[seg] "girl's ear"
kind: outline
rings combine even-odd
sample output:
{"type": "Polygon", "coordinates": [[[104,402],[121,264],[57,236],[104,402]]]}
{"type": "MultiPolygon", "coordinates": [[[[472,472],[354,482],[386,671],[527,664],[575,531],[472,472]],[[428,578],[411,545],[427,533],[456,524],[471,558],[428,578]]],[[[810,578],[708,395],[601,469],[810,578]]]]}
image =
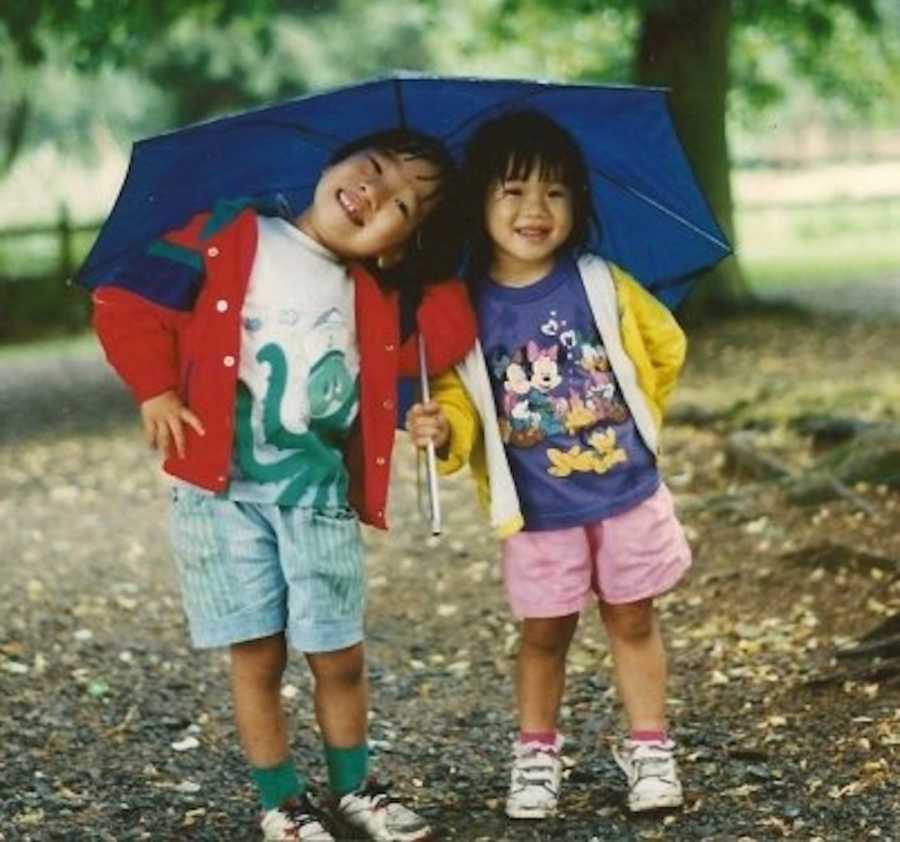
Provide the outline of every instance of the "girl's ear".
{"type": "Polygon", "coordinates": [[[405,253],[405,245],[401,244],[394,247],[380,254],[376,258],[376,265],[381,269],[389,269],[395,267],[404,259],[405,253]]]}

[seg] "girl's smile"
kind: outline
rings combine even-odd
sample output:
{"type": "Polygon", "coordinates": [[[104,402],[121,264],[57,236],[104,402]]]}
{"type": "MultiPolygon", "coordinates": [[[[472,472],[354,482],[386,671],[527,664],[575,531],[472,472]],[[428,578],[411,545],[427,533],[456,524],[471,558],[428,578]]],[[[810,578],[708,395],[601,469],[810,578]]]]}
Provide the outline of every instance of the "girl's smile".
{"type": "Polygon", "coordinates": [[[362,210],[363,212],[363,203],[358,193],[350,191],[339,190],[336,196],[337,200],[344,210],[347,216],[352,223],[358,227],[363,226],[362,210]]]}

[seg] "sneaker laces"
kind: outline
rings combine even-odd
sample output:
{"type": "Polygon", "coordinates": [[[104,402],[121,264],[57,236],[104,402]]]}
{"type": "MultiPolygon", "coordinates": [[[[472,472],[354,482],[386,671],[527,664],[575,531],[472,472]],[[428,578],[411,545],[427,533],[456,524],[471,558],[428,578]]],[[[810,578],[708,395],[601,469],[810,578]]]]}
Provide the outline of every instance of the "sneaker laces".
{"type": "Polygon", "coordinates": [[[354,793],[358,797],[366,799],[369,801],[373,809],[385,809],[394,801],[389,794],[390,782],[381,782],[374,779],[368,779],[362,788],[354,793]]]}
{"type": "Polygon", "coordinates": [[[635,771],[635,780],[641,780],[648,778],[656,778],[674,784],[673,772],[674,768],[671,750],[662,745],[639,745],[632,750],[631,761],[635,771]]]}
{"type": "Polygon", "coordinates": [[[337,805],[337,811],[348,822],[372,834],[372,838],[382,839],[407,838],[407,833],[409,839],[424,839],[423,833],[430,833],[427,821],[390,794],[391,782],[369,778],[361,788],[342,797],[337,805]],[[369,824],[370,820],[375,822],[376,827],[369,824]]]}
{"type": "Polygon", "coordinates": [[[332,839],[319,818],[313,805],[304,794],[289,800],[263,814],[261,824],[266,839],[294,840],[299,841],[305,839],[332,839]]]}
{"type": "Polygon", "coordinates": [[[555,795],[556,791],[553,781],[555,769],[555,764],[549,761],[558,759],[558,753],[553,746],[537,743],[528,743],[516,745],[516,756],[513,775],[515,788],[520,791],[532,786],[543,788],[555,795]]]}
{"type": "Polygon", "coordinates": [[[298,799],[294,799],[284,804],[279,808],[299,829],[314,824],[318,824],[321,828],[321,823],[318,817],[314,814],[314,809],[306,797],[298,799]]]}

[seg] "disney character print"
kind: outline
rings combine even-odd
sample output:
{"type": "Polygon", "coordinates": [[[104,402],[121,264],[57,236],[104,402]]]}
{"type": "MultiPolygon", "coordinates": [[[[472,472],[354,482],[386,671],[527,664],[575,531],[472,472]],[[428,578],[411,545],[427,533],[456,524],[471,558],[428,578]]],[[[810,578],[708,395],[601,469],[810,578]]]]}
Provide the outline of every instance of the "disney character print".
{"type": "Polygon", "coordinates": [[[569,327],[552,312],[539,327],[539,340],[529,340],[525,346],[511,351],[500,345],[488,356],[493,376],[502,386],[499,410],[500,429],[504,442],[511,447],[532,448],[552,437],[574,440],[568,448],[547,447],[548,474],[561,478],[580,472],[605,473],[628,458],[624,449],[618,447],[615,426],[628,421],[630,414],[617,386],[607,354],[595,329],[588,332],[569,327]]]}

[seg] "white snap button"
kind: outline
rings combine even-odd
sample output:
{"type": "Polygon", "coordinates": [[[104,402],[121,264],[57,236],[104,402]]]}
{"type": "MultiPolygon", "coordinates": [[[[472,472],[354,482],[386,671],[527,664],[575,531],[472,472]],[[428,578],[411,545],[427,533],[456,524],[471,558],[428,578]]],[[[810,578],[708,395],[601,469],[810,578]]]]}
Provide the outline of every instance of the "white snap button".
{"type": "Polygon", "coordinates": [[[235,357],[231,356],[232,355],[228,355],[224,357],[223,362],[226,367],[233,367],[235,364],[235,357]]]}
{"type": "Polygon", "coordinates": [[[385,400],[383,403],[383,408],[386,410],[391,410],[394,408],[394,404],[392,400],[385,400]]]}
{"type": "Polygon", "coordinates": [[[209,257],[217,257],[219,254],[219,249],[213,245],[212,247],[208,248],[207,253],[209,257]]]}
{"type": "Polygon", "coordinates": [[[395,345],[391,343],[389,343],[385,345],[385,350],[388,352],[393,352],[395,349],[395,345]]]}
{"type": "Polygon", "coordinates": [[[221,299],[216,302],[216,310],[219,312],[226,312],[228,308],[228,303],[225,299],[221,299]]]}
{"type": "Polygon", "coordinates": [[[384,466],[386,463],[386,461],[384,457],[380,456],[376,458],[376,465],[380,466],[384,466]]]}

